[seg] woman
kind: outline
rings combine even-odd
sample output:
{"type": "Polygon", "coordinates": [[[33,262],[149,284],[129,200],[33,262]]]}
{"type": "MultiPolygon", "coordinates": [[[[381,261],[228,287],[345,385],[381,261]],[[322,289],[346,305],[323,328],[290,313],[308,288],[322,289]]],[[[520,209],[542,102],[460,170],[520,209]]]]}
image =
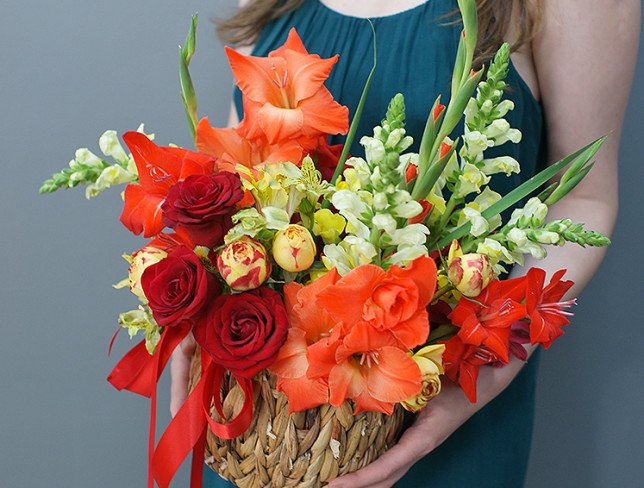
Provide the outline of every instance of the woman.
{"type": "MultiPolygon", "coordinates": [[[[517,146],[506,145],[501,150],[521,161],[522,175],[516,179],[501,177],[492,184],[497,191],[504,194],[536,172],[545,162],[554,162],[603,134],[611,134],[598,156],[597,163],[588,178],[548,213],[551,219],[568,217],[606,235],[611,235],[617,214],[617,160],[621,126],[628,96],[639,37],[640,1],[632,0],[603,1],[599,0],[478,0],[482,37],[479,41],[479,61],[485,62],[504,39],[514,45],[507,97],[516,103],[508,121],[523,132],[523,141],[517,146]]],[[[289,29],[295,26],[308,49],[326,58],[338,52],[342,56],[327,84],[334,98],[354,110],[371,64],[371,31],[362,19],[372,17],[378,38],[378,71],[358,133],[365,134],[382,119],[388,101],[397,90],[407,95],[408,131],[418,142],[429,107],[438,93],[448,96],[448,83],[460,28],[448,18],[457,6],[456,0],[408,0],[393,2],[386,0],[292,0],[288,1],[245,0],[238,15],[221,26],[225,39],[243,44],[255,42],[254,54],[263,56],[283,42],[289,29]]],[[[482,368],[478,379],[478,403],[472,405],[457,387],[446,383],[440,396],[416,417],[397,445],[368,467],[333,481],[331,488],[391,487],[394,483],[404,487],[518,487],[524,484],[530,445],[537,364],[534,355],[527,365],[515,359],[504,368],[482,368]]],[[[569,295],[577,296],[592,277],[604,257],[605,250],[566,246],[550,249],[546,261],[526,262],[526,268],[537,265],[550,273],[561,268],[568,268],[567,278],[576,282],[569,295]]],[[[185,397],[188,358],[192,349],[186,345],[173,359],[172,409],[174,414],[185,397]]],[[[227,486],[226,482],[210,472],[205,486],[227,486]]],[[[523,270],[515,268],[511,274],[519,275],[523,270]]],[[[237,95],[237,113],[242,109],[237,95]]]]}

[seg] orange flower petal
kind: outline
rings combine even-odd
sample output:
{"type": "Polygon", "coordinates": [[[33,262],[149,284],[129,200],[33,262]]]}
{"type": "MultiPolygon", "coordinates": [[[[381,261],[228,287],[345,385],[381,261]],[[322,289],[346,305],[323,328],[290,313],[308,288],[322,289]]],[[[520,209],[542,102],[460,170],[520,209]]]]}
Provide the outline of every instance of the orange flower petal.
{"type": "Polygon", "coordinates": [[[336,320],[351,324],[361,321],[364,303],[369,298],[376,283],[385,275],[385,271],[379,267],[374,265],[363,265],[354,269],[342,278],[334,285],[329,287],[318,294],[318,303],[336,320]],[[350,296],[350,300],[346,299],[350,296]]]}
{"type": "Polygon", "coordinates": [[[282,102],[280,87],[285,84],[285,78],[287,74],[286,61],[280,57],[266,57],[246,56],[229,47],[224,47],[237,85],[246,97],[257,102],[270,103],[276,106],[280,106],[282,102]]]}
{"type": "Polygon", "coordinates": [[[302,110],[304,114],[304,126],[306,130],[314,129],[324,134],[346,134],[349,128],[348,113],[348,108],[340,104],[334,100],[331,94],[326,88],[322,87],[316,94],[300,103],[299,106],[302,110]]]}
{"type": "Polygon", "coordinates": [[[269,103],[265,103],[257,113],[257,118],[259,125],[266,136],[270,144],[275,144],[288,139],[296,135],[302,131],[304,121],[304,117],[301,109],[297,108],[283,108],[275,106],[269,103]]]}
{"type": "Polygon", "coordinates": [[[310,378],[322,378],[328,376],[333,368],[337,365],[336,356],[336,352],[341,343],[337,340],[323,339],[307,347],[307,351],[308,369],[306,375],[310,378]]]}
{"type": "Polygon", "coordinates": [[[389,269],[388,274],[393,277],[404,278],[409,278],[415,282],[420,292],[420,301],[422,306],[427,306],[430,302],[436,289],[437,272],[437,268],[434,260],[429,257],[422,256],[412,261],[405,269],[398,266],[393,266],[389,269]]]}
{"type": "Polygon", "coordinates": [[[165,196],[170,186],[177,182],[181,168],[180,158],[170,152],[165,148],[158,146],[153,142],[144,134],[138,132],[130,131],[123,134],[123,139],[131,152],[137,167],[139,183],[147,193],[154,193],[165,196]]]}
{"type": "Polygon", "coordinates": [[[397,403],[415,395],[420,391],[422,378],[420,370],[416,362],[405,352],[395,347],[386,346],[378,350],[377,363],[372,364],[370,368],[366,368],[366,381],[369,393],[375,399],[382,402],[397,403]]]}
{"type": "Polygon", "coordinates": [[[305,54],[309,54],[304,45],[295,28],[291,28],[288,35],[287,40],[283,45],[273,51],[269,53],[269,57],[283,57],[283,53],[288,49],[301,53],[305,54]]]}
{"type": "Polygon", "coordinates": [[[304,331],[295,327],[291,327],[288,331],[287,339],[279,350],[276,359],[268,369],[281,378],[288,378],[293,379],[305,376],[308,368],[307,353],[307,345],[304,331]]]}
{"type": "Polygon", "coordinates": [[[395,337],[390,331],[377,329],[365,322],[359,322],[351,327],[347,334],[342,341],[342,345],[338,349],[336,355],[337,360],[343,360],[352,355],[358,353],[373,351],[386,346],[397,346],[398,342],[395,337]]]}
{"type": "Polygon", "coordinates": [[[326,380],[322,379],[311,379],[305,376],[295,379],[278,378],[277,388],[288,396],[288,414],[309,409],[322,405],[328,402],[328,385],[326,380]]]}
{"type": "Polygon", "coordinates": [[[291,102],[296,104],[315,95],[319,90],[323,89],[324,82],[330,74],[333,67],[337,62],[339,56],[337,55],[327,59],[323,59],[316,55],[305,54],[291,50],[285,50],[282,55],[286,61],[289,74],[288,85],[291,102]]]}

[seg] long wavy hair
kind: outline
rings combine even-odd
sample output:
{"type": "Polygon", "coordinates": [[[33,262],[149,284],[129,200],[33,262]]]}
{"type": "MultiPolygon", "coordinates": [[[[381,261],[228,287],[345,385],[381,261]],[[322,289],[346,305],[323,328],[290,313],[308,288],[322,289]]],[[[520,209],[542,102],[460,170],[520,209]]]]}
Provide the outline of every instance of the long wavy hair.
{"type": "MultiPolygon", "coordinates": [[[[540,26],[542,11],[541,0],[477,0],[479,24],[479,37],[475,65],[479,65],[491,58],[510,32],[511,26],[513,36],[511,50],[515,51],[532,40],[540,26]]],[[[216,21],[218,34],[223,41],[240,46],[253,44],[263,27],[274,20],[302,5],[305,0],[251,0],[232,17],[228,19],[216,21]]],[[[457,22],[458,11],[447,16],[446,23],[457,22]]]]}

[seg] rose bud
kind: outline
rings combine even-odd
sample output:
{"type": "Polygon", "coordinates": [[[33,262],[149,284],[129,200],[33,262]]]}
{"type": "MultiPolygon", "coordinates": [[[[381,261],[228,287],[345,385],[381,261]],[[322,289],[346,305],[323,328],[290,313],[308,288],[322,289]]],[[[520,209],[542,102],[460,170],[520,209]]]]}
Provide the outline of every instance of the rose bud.
{"type": "Polygon", "coordinates": [[[244,193],[239,175],[223,171],[210,174],[191,175],[171,187],[166,198],[161,207],[163,224],[173,229],[182,228],[186,230],[195,244],[207,247],[214,247],[222,243],[225,234],[233,225],[231,216],[237,211],[237,205],[244,197],[244,193]]]}
{"type": "Polygon", "coordinates": [[[474,253],[470,253],[455,258],[449,263],[447,273],[450,281],[460,293],[467,297],[474,297],[480,294],[483,289],[490,283],[494,276],[492,265],[488,256],[474,253]]]}
{"type": "Polygon", "coordinates": [[[310,233],[305,227],[295,224],[291,224],[285,229],[277,232],[274,238],[272,249],[273,257],[278,265],[285,270],[291,272],[298,272],[310,268],[314,261],[316,253],[316,247],[313,239],[310,233]]]}
{"type": "Polygon", "coordinates": [[[202,314],[205,310],[207,305],[213,298],[221,293],[221,286],[215,275],[207,271],[197,255],[190,249],[184,246],[179,246],[164,259],[148,267],[142,274],[141,283],[144,292],[155,319],[160,326],[176,326],[184,320],[191,320],[202,314]]]}
{"type": "Polygon", "coordinates": [[[422,385],[421,390],[416,396],[401,402],[403,407],[412,412],[417,412],[426,406],[428,402],[440,392],[441,388],[441,383],[439,375],[444,373],[442,365],[442,355],[445,349],[445,344],[437,344],[424,347],[414,354],[412,358],[416,363],[421,371],[422,379],[422,385]]]}
{"type": "Polygon", "coordinates": [[[494,271],[489,256],[477,253],[463,254],[460,245],[457,240],[453,240],[449,250],[447,275],[449,280],[460,293],[467,297],[474,297],[480,294],[483,289],[491,282],[494,277],[494,271]]]}
{"type": "Polygon", "coordinates": [[[128,272],[129,276],[129,288],[142,302],[147,303],[147,300],[141,285],[141,277],[144,271],[150,266],[157,263],[167,257],[167,252],[151,246],[145,246],[132,255],[128,272]]]}
{"type": "Polygon", "coordinates": [[[198,320],[193,329],[195,340],[216,362],[234,373],[244,377],[251,378],[263,369],[271,365],[275,360],[279,350],[286,340],[288,331],[288,320],[285,306],[279,294],[267,287],[262,287],[255,290],[237,294],[219,296],[210,306],[206,315],[198,320]]]}
{"type": "Polygon", "coordinates": [[[238,240],[226,245],[217,256],[216,264],[219,272],[228,285],[234,290],[239,291],[245,291],[257,288],[267,279],[271,271],[270,261],[267,256],[267,252],[262,244],[245,236],[238,240]]]}

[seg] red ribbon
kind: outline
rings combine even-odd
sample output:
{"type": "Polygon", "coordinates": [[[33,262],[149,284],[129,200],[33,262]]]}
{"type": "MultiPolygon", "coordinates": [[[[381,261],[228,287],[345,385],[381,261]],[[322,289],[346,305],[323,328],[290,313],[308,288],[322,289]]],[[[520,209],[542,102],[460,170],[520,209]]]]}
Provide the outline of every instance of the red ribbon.
{"type": "Polygon", "coordinates": [[[173,351],[188,334],[191,329],[189,322],[183,322],[177,326],[165,328],[153,355],[149,354],[145,346],[145,341],[141,341],[125,355],[113,369],[107,379],[116,389],[120,390],[124,389],[149,398],[153,391],[173,351]]]}
{"type": "Polygon", "coordinates": [[[202,482],[205,446],[208,425],[216,436],[226,439],[232,439],[246,432],[252,422],[253,404],[253,383],[251,379],[233,375],[246,396],[242,408],[236,417],[224,423],[217,422],[210,417],[210,405],[214,403],[215,408],[222,418],[224,418],[220,395],[225,369],[221,365],[214,363],[208,354],[202,350],[201,359],[201,377],[179,411],[172,420],[159,441],[151,463],[153,475],[160,488],[167,488],[185,458],[192,450],[191,488],[202,488],[202,482]]]}
{"type": "Polygon", "coordinates": [[[189,322],[183,322],[175,327],[168,327],[161,333],[161,337],[156,347],[154,354],[150,355],[145,347],[145,341],[141,341],[124,356],[114,368],[107,379],[118,390],[126,389],[133,392],[150,398],[150,419],[148,443],[148,488],[154,488],[152,465],[155,447],[155,439],[157,391],[157,383],[173,351],[190,332],[191,326],[189,322]]]}

